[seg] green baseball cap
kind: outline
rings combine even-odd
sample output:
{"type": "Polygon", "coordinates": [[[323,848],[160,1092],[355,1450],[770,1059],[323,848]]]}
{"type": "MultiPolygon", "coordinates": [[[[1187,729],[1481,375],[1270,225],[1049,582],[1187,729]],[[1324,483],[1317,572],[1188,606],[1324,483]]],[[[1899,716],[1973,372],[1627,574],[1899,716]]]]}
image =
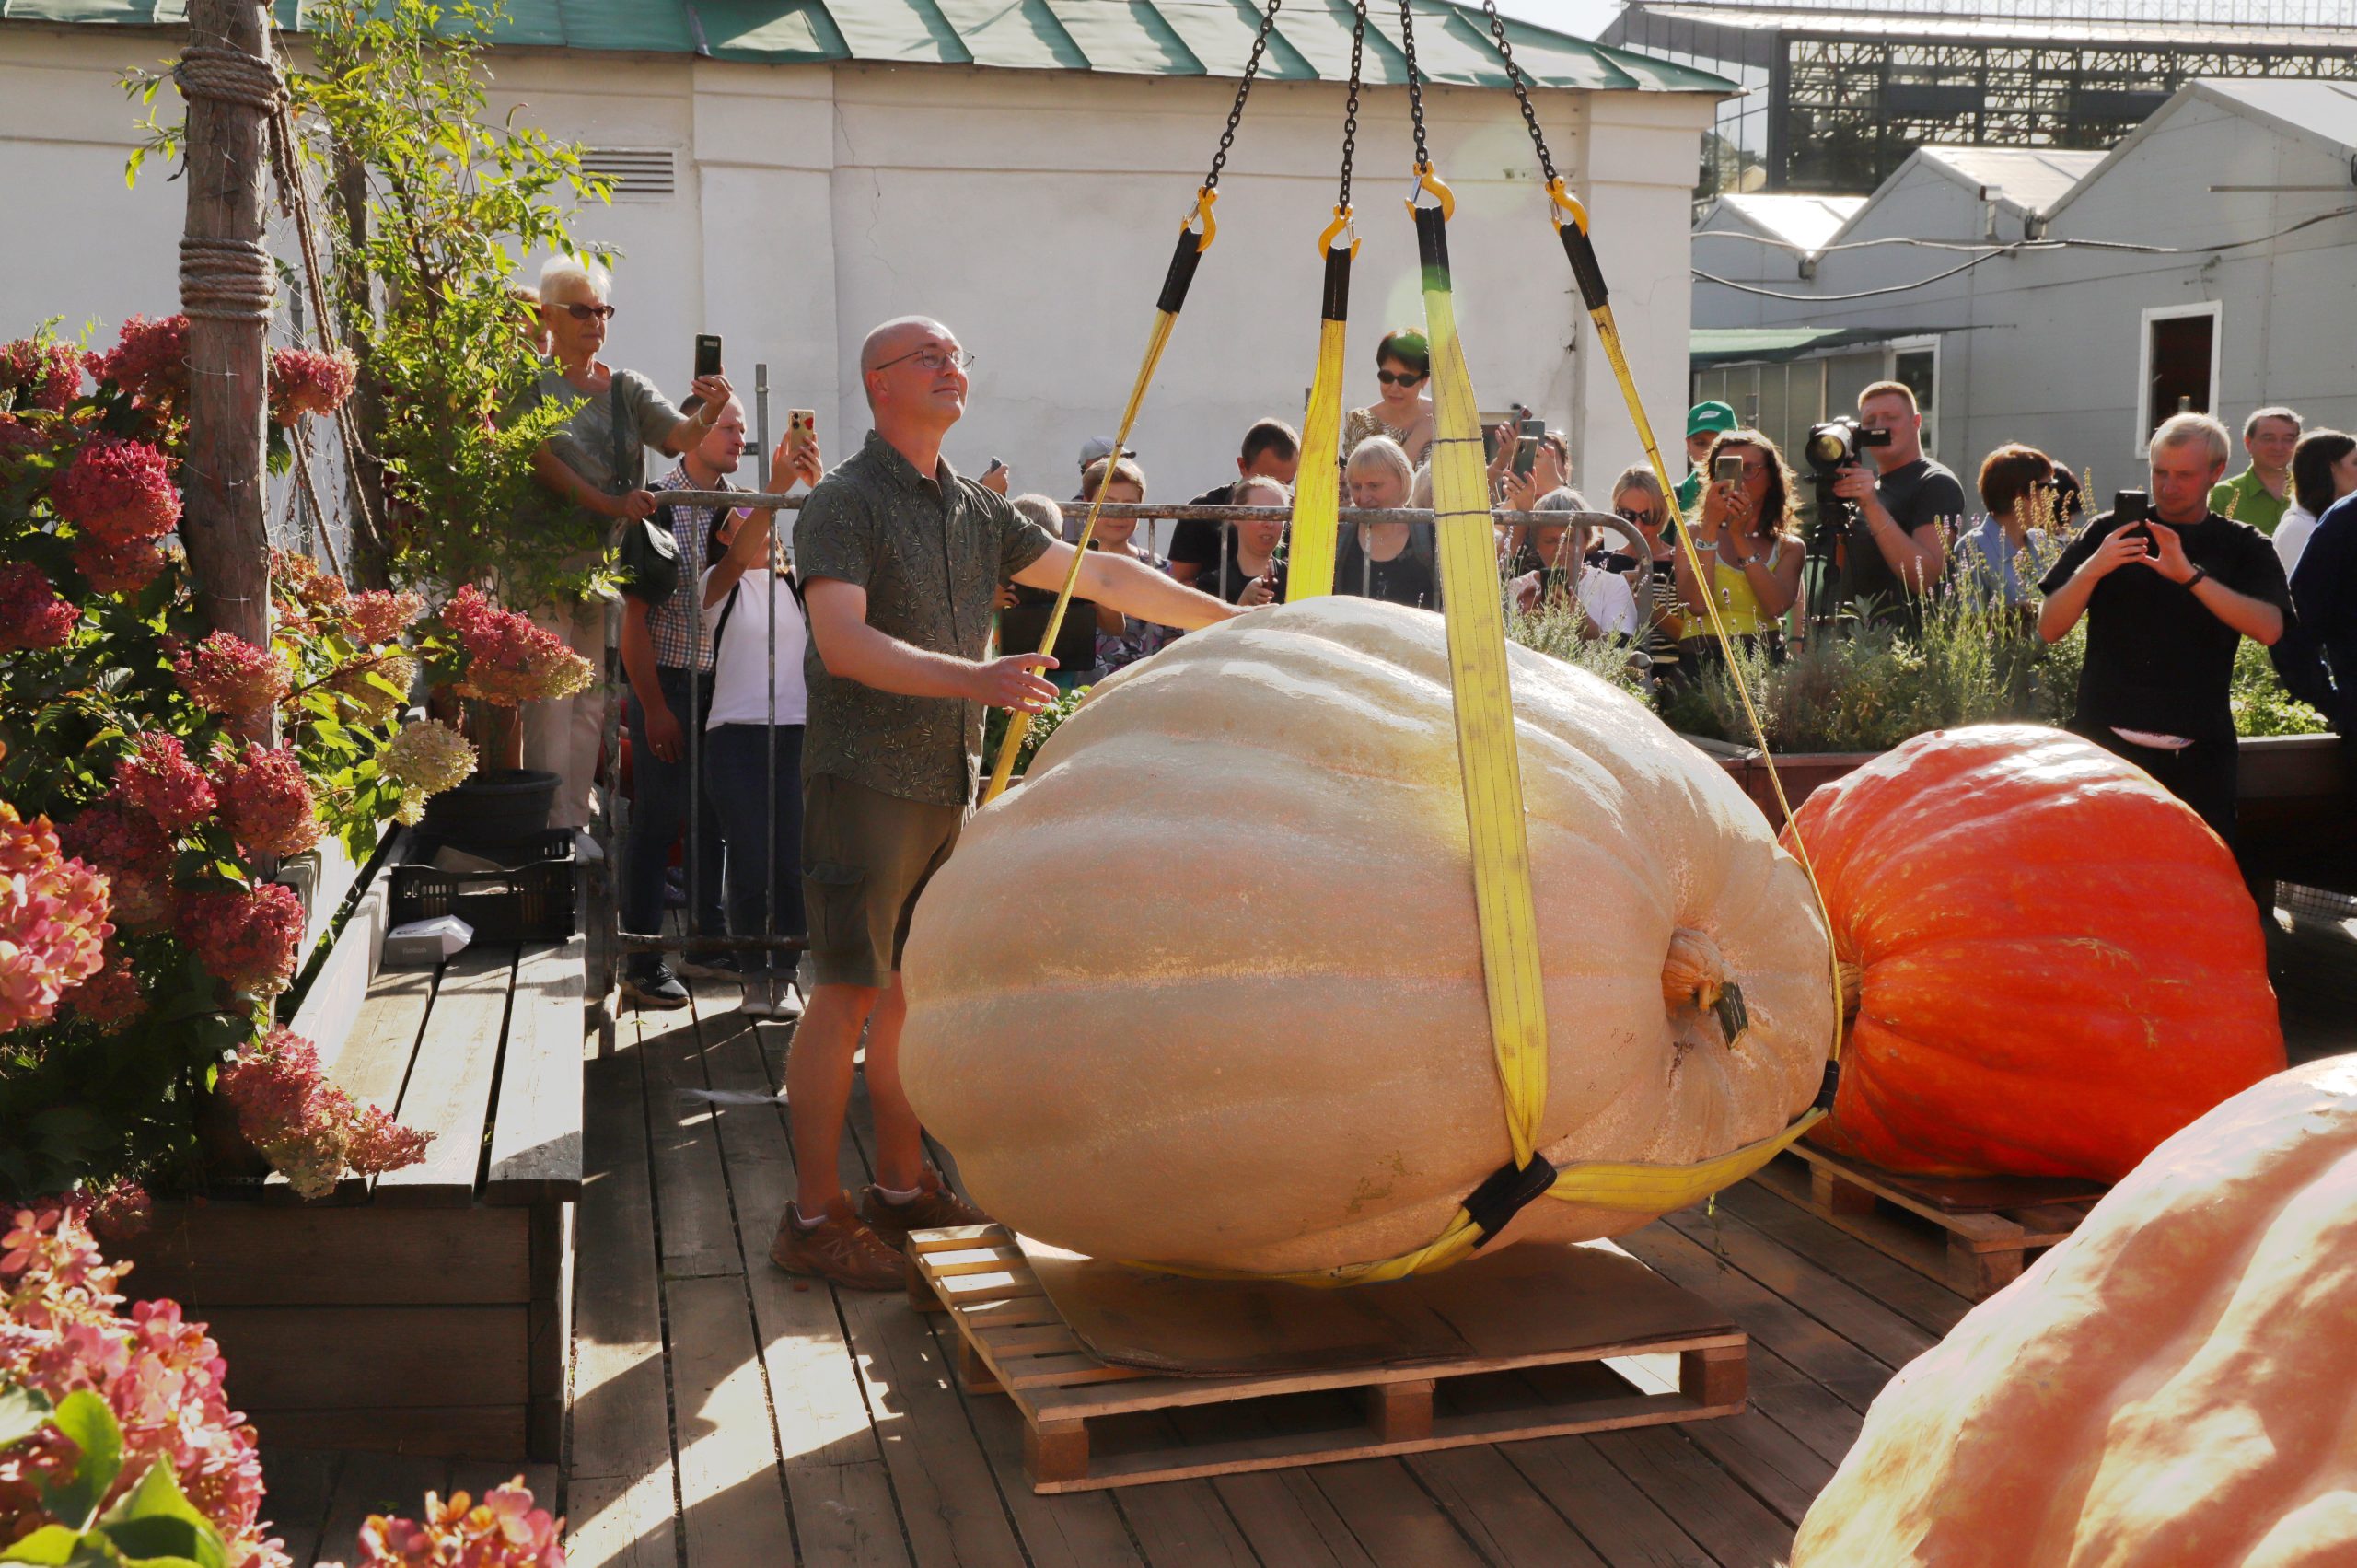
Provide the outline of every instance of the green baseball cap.
{"type": "Polygon", "coordinates": [[[1687,432],[1689,437],[1701,434],[1733,431],[1738,424],[1736,414],[1731,406],[1722,401],[1711,401],[1696,404],[1689,410],[1687,432]]]}

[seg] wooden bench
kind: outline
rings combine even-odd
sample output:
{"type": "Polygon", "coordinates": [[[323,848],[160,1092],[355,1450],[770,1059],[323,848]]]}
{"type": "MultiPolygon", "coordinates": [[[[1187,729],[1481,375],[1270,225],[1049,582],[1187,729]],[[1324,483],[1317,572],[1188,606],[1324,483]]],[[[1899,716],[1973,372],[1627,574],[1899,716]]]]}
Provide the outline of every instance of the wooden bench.
{"type": "Polygon", "coordinates": [[[331,1078],[354,1098],[391,1109],[403,1124],[435,1134],[422,1164],[369,1179],[347,1176],[332,1197],[301,1203],[279,1179],[157,1205],[153,1227],[123,1249],[136,1266],[127,1287],[134,1297],[171,1296],[210,1326],[229,1365],[227,1393],[272,1446],[373,1449],[462,1458],[555,1461],[562,1445],[574,1206],[582,1186],[585,938],[469,948],[438,970],[372,972],[375,954],[324,969],[290,1027],[311,1029],[331,1078]]]}

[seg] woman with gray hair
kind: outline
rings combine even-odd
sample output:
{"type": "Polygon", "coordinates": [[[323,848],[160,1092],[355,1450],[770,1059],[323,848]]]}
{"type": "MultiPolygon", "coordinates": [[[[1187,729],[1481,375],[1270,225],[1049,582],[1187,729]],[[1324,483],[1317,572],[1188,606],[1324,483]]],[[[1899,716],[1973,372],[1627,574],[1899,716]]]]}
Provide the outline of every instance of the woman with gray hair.
{"type": "MultiPolygon", "coordinates": [[[[651,516],[659,503],[645,487],[645,450],[683,456],[708,435],[730,401],[730,386],[720,374],[696,377],[692,388],[701,403],[693,415],[683,415],[644,375],[608,366],[598,357],[615,308],[608,302],[610,278],[602,265],[560,255],[543,266],[538,289],[552,351],[533,391],[540,401],[581,403],[534,455],[533,465],[540,482],[572,508],[579,537],[610,540],[621,524],[651,516]]],[[[549,825],[581,831],[592,819],[595,768],[602,737],[603,682],[573,698],[525,704],[521,726],[524,766],[555,772],[560,782],[549,825]]],[[[534,619],[602,669],[606,638],[604,604],[575,601],[536,609],[534,619]]],[[[595,845],[581,832],[584,858],[595,857],[595,845]]],[[[586,569],[596,558],[586,554],[577,563],[586,569]]]]}
{"type": "MultiPolygon", "coordinates": [[[[1628,581],[1617,573],[1589,566],[1585,560],[1591,530],[1568,519],[1562,524],[1534,524],[1516,563],[1524,569],[1509,584],[1511,602],[1524,614],[1538,613],[1555,604],[1581,614],[1581,636],[1591,641],[1606,635],[1636,637],[1642,626],[1628,581]]],[[[1575,513],[1589,510],[1580,493],[1564,486],[1540,497],[1533,510],[1543,513],[1575,513]]]]}
{"type": "MultiPolygon", "coordinates": [[[[1334,592],[1436,610],[1441,606],[1438,575],[1432,534],[1406,522],[1361,524],[1346,527],[1336,557],[1334,592]]],[[[1345,466],[1345,482],[1351,506],[1370,509],[1402,509],[1411,505],[1416,477],[1404,447],[1387,436],[1369,436],[1353,449],[1345,466]]]]}

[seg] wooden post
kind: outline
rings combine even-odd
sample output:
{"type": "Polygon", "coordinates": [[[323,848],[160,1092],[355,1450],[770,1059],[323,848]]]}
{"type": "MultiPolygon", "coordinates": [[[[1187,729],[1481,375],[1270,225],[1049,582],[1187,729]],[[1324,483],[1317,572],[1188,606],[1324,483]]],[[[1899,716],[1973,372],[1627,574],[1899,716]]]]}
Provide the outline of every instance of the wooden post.
{"type": "Polygon", "coordinates": [[[265,336],[272,311],[272,268],[262,242],[267,153],[266,115],[279,85],[268,61],[267,10],[259,0],[190,0],[188,51],[175,75],[187,103],[186,169],[188,198],[181,256],[182,304],[189,317],[190,425],[180,531],[190,558],[198,611],[204,624],[263,646],[269,640],[268,552],[264,473],[267,415],[265,336]]]}

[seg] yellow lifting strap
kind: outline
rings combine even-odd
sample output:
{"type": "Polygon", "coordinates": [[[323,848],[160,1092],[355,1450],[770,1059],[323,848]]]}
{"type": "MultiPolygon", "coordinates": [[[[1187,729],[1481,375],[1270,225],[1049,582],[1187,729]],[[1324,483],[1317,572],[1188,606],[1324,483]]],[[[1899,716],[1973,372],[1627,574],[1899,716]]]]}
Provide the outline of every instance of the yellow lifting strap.
{"type": "MultiPolygon", "coordinates": [[[[1217,192],[1207,184],[1199,191],[1196,203],[1184,224],[1160,296],[1147,346],[1112,443],[1114,452],[1123,451],[1175,324],[1200,259],[1216,238],[1216,224],[1212,214],[1217,192]],[[1192,226],[1201,220],[1200,234],[1192,226]]],[[[1074,592],[1099,516],[1118,465],[1109,461],[1094,495],[1074,552],[1040,639],[1041,650],[1053,648],[1074,592]]],[[[984,805],[997,798],[1007,785],[1032,715],[1014,709],[983,796],[984,805]]]]}
{"type": "Polygon", "coordinates": [[[1325,270],[1318,361],[1302,432],[1300,465],[1293,511],[1286,603],[1331,594],[1336,563],[1341,471],[1334,459],[1340,447],[1350,268],[1360,243],[1354,237],[1340,247],[1334,243],[1350,226],[1350,209],[1337,205],[1333,220],[1318,238],[1325,270]]]}
{"type": "MultiPolygon", "coordinates": [[[[1433,208],[1409,203],[1419,234],[1436,427],[1432,459],[1436,530],[1461,772],[1465,791],[1479,931],[1493,1043],[1513,1160],[1468,1197],[1434,1241],[1392,1258],[1322,1270],[1257,1274],[1155,1263],[1134,1266],[1198,1278],[1261,1278],[1320,1288],[1373,1284],[1447,1268],[1477,1249],[1523,1204],[1538,1196],[1619,1212],[1661,1214],[1687,1207],[1753,1174],[1827,1114],[1826,1096],[1777,1132],[1717,1156],[1684,1165],[1594,1161],[1552,1167],[1534,1159],[1548,1091],[1548,1043],[1531,878],[1488,484],[1476,402],[1455,319],[1446,231],[1454,196],[1426,164],[1416,187],[1436,197],[1433,208]]],[[[1649,453],[1660,464],[1607,308],[1598,321],[1649,453]]]]}

